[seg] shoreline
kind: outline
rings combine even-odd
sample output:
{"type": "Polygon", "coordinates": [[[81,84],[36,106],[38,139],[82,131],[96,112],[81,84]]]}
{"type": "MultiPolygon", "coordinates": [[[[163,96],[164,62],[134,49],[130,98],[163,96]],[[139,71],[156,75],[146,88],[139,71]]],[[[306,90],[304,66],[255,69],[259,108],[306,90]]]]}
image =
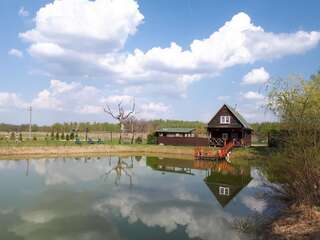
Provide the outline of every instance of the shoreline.
{"type": "Polygon", "coordinates": [[[172,156],[181,157],[189,159],[193,159],[193,147],[181,146],[171,146],[149,145],[87,145],[83,146],[33,146],[17,147],[13,146],[0,148],[0,159],[11,159],[34,158],[51,157],[82,156],[115,155],[129,155],[136,154],[143,155],[172,156]]]}

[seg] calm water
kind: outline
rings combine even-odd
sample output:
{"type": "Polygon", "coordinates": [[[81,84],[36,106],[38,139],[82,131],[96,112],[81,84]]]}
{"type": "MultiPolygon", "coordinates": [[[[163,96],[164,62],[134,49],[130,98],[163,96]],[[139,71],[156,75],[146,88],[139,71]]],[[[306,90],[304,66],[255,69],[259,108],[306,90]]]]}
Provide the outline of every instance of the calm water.
{"type": "Polygon", "coordinates": [[[100,158],[62,158],[35,160],[7,161],[0,161],[0,240],[28,239],[32,240],[45,239],[65,240],[72,239],[82,240],[93,239],[135,239],[139,240],[148,239],[213,239],[217,240],[240,239],[250,238],[239,233],[233,227],[234,219],[254,215],[264,215],[271,211],[270,203],[260,196],[265,190],[259,172],[253,169],[239,169],[226,163],[214,164],[209,164],[187,160],[163,159],[152,157],[102,157],[100,158]]]}

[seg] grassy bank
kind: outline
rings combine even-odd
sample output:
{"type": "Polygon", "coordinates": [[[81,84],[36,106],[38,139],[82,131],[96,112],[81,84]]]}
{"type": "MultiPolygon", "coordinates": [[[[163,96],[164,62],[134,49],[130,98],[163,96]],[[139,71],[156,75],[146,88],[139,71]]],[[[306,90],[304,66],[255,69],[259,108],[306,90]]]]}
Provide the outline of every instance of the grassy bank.
{"type": "MultiPolygon", "coordinates": [[[[120,145],[114,142],[106,144],[88,144],[86,143],[78,145],[71,141],[67,142],[55,141],[50,142],[40,141],[31,141],[29,142],[24,142],[17,144],[12,143],[4,144],[0,144],[0,159],[11,159],[13,158],[18,159],[22,157],[24,158],[54,156],[64,156],[99,155],[115,155],[124,154],[131,155],[129,154],[138,155],[160,155],[184,158],[185,159],[193,159],[193,153],[194,147],[190,146],[165,146],[141,144],[126,144],[120,145]]],[[[248,159],[252,162],[261,159],[263,155],[267,152],[265,147],[253,147],[249,148],[241,148],[236,149],[232,152],[231,159],[234,163],[243,165],[248,163],[248,159]]]]}
{"type": "Polygon", "coordinates": [[[107,144],[99,145],[64,145],[34,146],[18,146],[0,147],[0,154],[1,158],[21,157],[52,156],[65,156],[92,155],[96,154],[98,155],[105,154],[103,155],[124,154],[131,154],[148,155],[167,154],[184,155],[192,157],[193,149],[194,148],[188,147],[160,146],[156,145],[105,145],[107,144]]]}

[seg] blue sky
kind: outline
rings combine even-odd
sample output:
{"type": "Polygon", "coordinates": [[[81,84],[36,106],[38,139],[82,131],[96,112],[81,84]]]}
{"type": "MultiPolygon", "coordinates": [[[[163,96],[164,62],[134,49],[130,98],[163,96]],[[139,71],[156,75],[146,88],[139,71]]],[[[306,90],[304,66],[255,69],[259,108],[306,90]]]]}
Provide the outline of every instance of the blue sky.
{"type": "Polygon", "coordinates": [[[251,122],[275,119],[264,110],[266,84],[273,78],[284,78],[293,74],[299,74],[306,78],[320,69],[320,31],[318,11],[320,3],[315,1],[232,1],[178,0],[174,1],[124,0],[66,0],[46,1],[2,0],[0,4],[0,29],[1,33],[0,56],[1,73],[0,78],[0,122],[15,123],[27,123],[27,106],[32,105],[34,110],[34,121],[39,124],[48,124],[59,121],[110,121],[109,117],[104,114],[102,110],[105,103],[113,106],[121,101],[128,106],[135,99],[137,106],[137,118],[162,118],[207,121],[224,102],[234,106],[251,122]]]}

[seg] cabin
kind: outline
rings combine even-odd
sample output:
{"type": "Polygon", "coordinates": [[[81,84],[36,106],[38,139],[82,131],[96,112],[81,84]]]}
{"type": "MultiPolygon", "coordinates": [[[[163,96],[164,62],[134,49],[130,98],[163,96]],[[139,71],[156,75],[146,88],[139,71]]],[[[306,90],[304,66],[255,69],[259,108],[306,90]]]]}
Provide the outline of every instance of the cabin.
{"type": "Polygon", "coordinates": [[[207,129],[209,140],[210,146],[218,146],[220,147],[231,141],[235,143],[236,146],[243,146],[241,147],[251,146],[251,140],[253,129],[240,113],[230,106],[226,104],[224,104],[212,118],[207,125],[207,129]]]}
{"type": "Polygon", "coordinates": [[[209,144],[208,138],[201,138],[196,136],[194,128],[161,128],[155,132],[157,140],[157,144],[164,145],[188,146],[208,146],[209,144]]]}

